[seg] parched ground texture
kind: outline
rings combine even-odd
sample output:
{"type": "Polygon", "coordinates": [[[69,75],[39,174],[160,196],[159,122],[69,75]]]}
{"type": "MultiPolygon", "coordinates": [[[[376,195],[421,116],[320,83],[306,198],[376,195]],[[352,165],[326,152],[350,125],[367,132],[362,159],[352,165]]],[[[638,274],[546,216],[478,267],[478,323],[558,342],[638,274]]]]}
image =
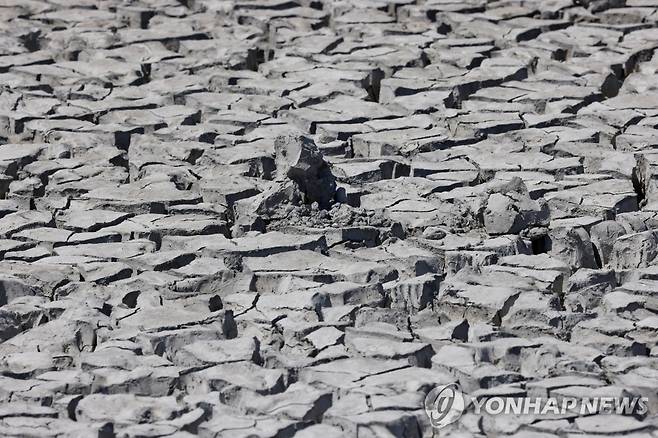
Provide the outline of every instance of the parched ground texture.
{"type": "Polygon", "coordinates": [[[658,1],[644,0],[137,0],[1,0],[0,13],[0,437],[411,437],[575,437],[605,434],[643,438],[658,437],[658,137],[658,1]],[[620,415],[477,415],[470,408],[456,424],[434,431],[423,408],[424,395],[435,386],[457,382],[468,396],[645,396],[651,411],[620,415]]]}

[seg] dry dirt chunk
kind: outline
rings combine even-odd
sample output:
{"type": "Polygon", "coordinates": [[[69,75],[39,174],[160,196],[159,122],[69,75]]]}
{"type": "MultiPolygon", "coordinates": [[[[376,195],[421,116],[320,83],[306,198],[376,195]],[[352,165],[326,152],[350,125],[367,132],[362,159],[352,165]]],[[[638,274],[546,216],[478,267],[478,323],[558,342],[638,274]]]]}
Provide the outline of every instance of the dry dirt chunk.
{"type": "Polygon", "coordinates": [[[275,148],[277,171],[280,177],[286,176],[297,183],[306,196],[307,202],[316,202],[322,206],[328,206],[334,197],[336,188],[335,179],[328,164],[324,160],[321,154],[312,140],[306,137],[296,136],[294,137],[280,137],[275,140],[275,148]]]}

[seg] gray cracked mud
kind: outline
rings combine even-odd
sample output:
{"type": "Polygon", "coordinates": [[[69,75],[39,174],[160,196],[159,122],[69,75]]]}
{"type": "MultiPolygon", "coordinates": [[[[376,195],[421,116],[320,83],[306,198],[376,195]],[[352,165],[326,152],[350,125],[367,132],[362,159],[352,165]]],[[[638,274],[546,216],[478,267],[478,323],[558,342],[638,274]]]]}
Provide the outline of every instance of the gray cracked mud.
{"type": "Polygon", "coordinates": [[[0,437],[477,437],[658,436],[658,167],[658,3],[651,1],[261,0],[7,1],[0,9],[0,437]],[[649,412],[612,415],[495,416],[468,408],[459,420],[441,430],[432,429],[423,399],[434,387],[453,383],[477,400],[504,395],[520,397],[647,396],[649,412]]]}

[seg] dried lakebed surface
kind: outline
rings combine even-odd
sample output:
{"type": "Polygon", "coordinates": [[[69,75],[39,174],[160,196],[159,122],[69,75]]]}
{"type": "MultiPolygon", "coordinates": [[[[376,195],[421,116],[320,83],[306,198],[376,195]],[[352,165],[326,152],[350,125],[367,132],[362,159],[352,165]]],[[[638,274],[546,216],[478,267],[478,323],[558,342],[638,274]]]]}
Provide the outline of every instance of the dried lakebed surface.
{"type": "Polygon", "coordinates": [[[604,434],[648,438],[658,436],[658,60],[658,2],[646,0],[385,0],[137,0],[3,0],[0,11],[0,437],[406,437],[455,436],[572,437],[604,434]],[[457,382],[469,397],[516,396],[648,396],[649,412],[620,415],[487,415],[470,409],[453,425],[434,431],[422,405],[425,395],[436,386],[457,382]]]}

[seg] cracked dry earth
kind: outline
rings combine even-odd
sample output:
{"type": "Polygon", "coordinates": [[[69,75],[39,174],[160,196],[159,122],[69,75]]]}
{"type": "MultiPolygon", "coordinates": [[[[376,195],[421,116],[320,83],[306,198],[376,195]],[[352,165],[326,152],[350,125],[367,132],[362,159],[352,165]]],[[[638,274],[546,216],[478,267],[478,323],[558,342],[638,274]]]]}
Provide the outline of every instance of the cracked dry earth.
{"type": "Polygon", "coordinates": [[[0,13],[0,437],[356,437],[505,436],[537,438],[612,435],[658,437],[658,90],[658,2],[647,0],[467,0],[138,0],[1,0],[0,13]],[[623,395],[649,397],[648,415],[478,415],[471,409],[446,429],[433,430],[423,408],[424,395],[434,387],[457,381],[469,397],[623,395]]]}

